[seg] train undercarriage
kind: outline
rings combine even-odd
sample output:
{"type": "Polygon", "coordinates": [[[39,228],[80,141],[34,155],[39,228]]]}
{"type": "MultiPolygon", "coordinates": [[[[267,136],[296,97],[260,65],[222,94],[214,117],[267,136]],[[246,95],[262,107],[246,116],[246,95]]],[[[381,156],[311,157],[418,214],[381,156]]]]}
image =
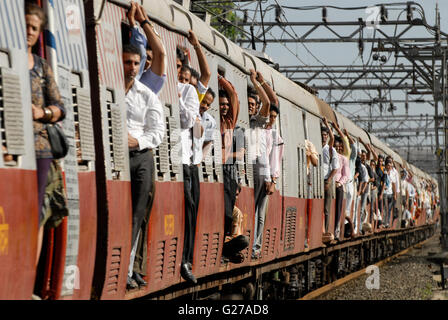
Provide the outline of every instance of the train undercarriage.
{"type": "Polygon", "coordinates": [[[315,290],[394,255],[423,241],[433,236],[437,227],[433,224],[401,230],[390,230],[343,241],[335,245],[324,247],[274,260],[263,264],[235,269],[199,279],[197,285],[189,286],[183,283],[141,298],[141,299],[162,300],[178,299],[185,300],[297,300],[315,290]]]}

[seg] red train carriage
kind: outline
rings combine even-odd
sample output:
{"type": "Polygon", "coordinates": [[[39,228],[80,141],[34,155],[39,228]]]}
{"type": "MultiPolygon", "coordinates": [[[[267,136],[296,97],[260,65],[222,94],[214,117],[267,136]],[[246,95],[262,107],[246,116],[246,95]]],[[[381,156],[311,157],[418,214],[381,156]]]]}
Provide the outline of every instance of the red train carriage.
{"type": "Polygon", "coordinates": [[[47,55],[58,77],[57,82],[67,110],[67,115],[63,124],[65,133],[71,146],[70,152],[64,159],[63,164],[69,211],[69,215],[56,231],[55,246],[55,252],[60,253],[53,258],[57,266],[52,273],[52,293],[56,299],[86,299],[90,298],[94,266],[96,234],[96,206],[95,155],[92,118],[86,37],[86,28],[84,10],[82,1],[77,0],[73,1],[65,0],[61,1],[43,1],[49,22],[47,35],[54,35],[54,42],[47,41],[47,55]]]}
{"type": "Polygon", "coordinates": [[[121,22],[125,17],[125,11],[108,2],[90,1],[85,4],[85,11],[86,21],[102,21],[98,24],[86,23],[86,32],[90,78],[90,91],[94,129],[96,164],[97,216],[97,237],[94,275],[92,297],[99,299],[122,299],[125,293],[131,241],[131,219],[132,209],[130,187],[129,156],[127,142],[126,115],[124,99],[125,95],[122,56],[122,45],[121,22]]]}
{"type": "Polygon", "coordinates": [[[27,51],[25,23],[23,8],[24,1],[7,0],[0,3],[0,20],[8,23],[8,28],[0,28],[0,142],[2,150],[0,156],[0,299],[30,299],[34,287],[38,223],[38,209],[36,163],[34,149],[34,141],[31,110],[30,83],[28,65],[22,62],[27,60],[27,51]],[[5,158],[6,150],[9,155],[5,158]]]}
{"type": "MultiPolygon", "coordinates": [[[[285,143],[281,172],[276,191],[269,199],[263,236],[262,260],[251,260],[255,215],[252,165],[246,156],[238,165],[242,183],[242,190],[236,204],[244,213],[244,232],[250,239],[250,246],[244,252],[245,260],[242,264],[221,263],[224,225],[224,190],[221,163],[221,133],[216,132],[211,153],[200,166],[200,200],[194,250],[193,272],[201,285],[220,272],[223,278],[235,273],[243,278],[249,270],[303,253],[307,229],[309,229],[309,250],[318,250],[322,245],[324,194],[321,158],[317,167],[310,167],[310,181],[307,176],[305,139],[312,142],[320,155],[322,150],[320,126],[322,116],[336,123],[354,137],[371,143],[379,151],[393,156],[400,165],[404,165],[393,151],[317,98],[230,41],[183,7],[169,0],[144,1],[144,6],[161,38],[167,53],[167,81],[159,96],[165,106],[166,135],[160,146],[153,151],[155,164],[155,196],[148,226],[147,286],[135,291],[125,291],[131,245],[132,211],[122,56],[122,39],[126,30],[128,1],[100,1],[62,0],[43,2],[50,19],[50,32],[54,37],[53,46],[47,48],[48,57],[57,73],[58,81],[68,112],[64,127],[72,148],[63,165],[70,214],[58,229],[49,234],[41,282],[47,284],[41,290],[50,299],[131,299],[165,290],[164,295],[177,290],[194,290],[179,277],[183,246],[184,216],[183,177],[180,159],[179,115],[175,61],[176,47],[181,46],[189,50],[190,64],[198,70],[198,62],[195,52],[186,38],[189,29],[193,30],[200,40],[212,73],[209,86],[218,91],[218,71],[235,86],[240,100],[238,126],[248,129],[249,125],[247,90],[250,85],[248,74],[250,68],[260,71],[277,93],[280,103],[280,113],[276,125],[285,143]]],[[[0,299],[29,299],[34,287],[37,228],[37,186],[31,117],[28,69],[19,62],[26,58],[25,34],[22,1],[7,0],[0,3],[1,21],[14,21],[8,30],[0,29],[0,116],[1,142],[12,156],[7,162],[0,156],[0,294],[0,299]],[[18,273],[22,274],[20,278],[10,276],[18,273]]],[[[219,124],[219,104],[216,98],[209,112],[219,124]]],[[[334,232],[335,199],[332,199],[329,231],[334,232]]],[[[425,175],[413,167],[416,183],[425,175]]],[[[425,212],[421,211],[417,225],[426,223],[425,212]]]]}

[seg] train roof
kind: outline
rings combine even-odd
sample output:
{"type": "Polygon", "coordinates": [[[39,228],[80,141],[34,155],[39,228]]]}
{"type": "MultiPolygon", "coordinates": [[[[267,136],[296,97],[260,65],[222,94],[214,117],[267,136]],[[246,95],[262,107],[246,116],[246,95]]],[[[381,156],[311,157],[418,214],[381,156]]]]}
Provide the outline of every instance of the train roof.
{"type": "Polygon", "coordinates": [[[209,51],[220,56],[224,59],[230,62],[247,74],[249,74],[249,69],[254,69],[261,72],[267,81],[271,84],[278,95],[298,105],[309,112],[317,116],[326,117],[331,121],[337,121],[340,127],[347,130],[350,134],[356,137],[360,137],[366,142],[370,141],[377,152],[392,156],[394,161],[423,177],[423,171],[410,164],[406,164],[399,154],[393,150],[375,136],[368,133],[342,114],[334,110],[326,103],[277,71],[255,56],[250,52],[240,47],[228,39],[218,31],[213,28],[206,22],[189,11],[184,7],[170,0],[160,0],[158,1],[144,2],[143,6],[151,19],[169,29],[187,35],[190,29],[194,31],[201,44],[206,47],[209,51]]]}

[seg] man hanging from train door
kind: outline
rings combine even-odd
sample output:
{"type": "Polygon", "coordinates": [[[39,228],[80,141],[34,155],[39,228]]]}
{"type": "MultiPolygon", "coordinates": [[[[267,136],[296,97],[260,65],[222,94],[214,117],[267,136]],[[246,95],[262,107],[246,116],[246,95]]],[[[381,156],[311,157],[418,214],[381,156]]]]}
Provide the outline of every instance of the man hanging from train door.
{"type": "MultiPolygon", "coordinates": [[[[141,50],[141,60],[139,72],[136,78],[156,94],[159,94],[166,81],[166,52],[162,42],[145,12],[143,7],[134,2],[131,2],[131,7],[127,14],[128,19],[131,30],[130,43],[141,50]],[[145,34],[141,34],[137,26],[136,21],[139,23],[145,34]]],[[[135,245],[132,249],[135,256],[132,273],[134,279],[139,286],[146,286],[147,282],[143,279],[146,274],[147,264],[147,255],[148,251],[147,244],[149,216],[155,194],[154,183],[154,172],[152,172],[152,186],[148,208],[139,232],[138,233],[135,245]]]]}
{"type": "Polygon", "coordinates": [[[324,207],[324,230],[328,237],[330,216],[331,205],[331,201],[333,197],[334,192],[333,179],[337,169],[339,168],[339,161],[337,153],[333,146],[334,142],[334,136],[326,118],[323,118],[324,127],[321,127],[322,149],[322,167],[324,179],[324,200],[325,198],[324,207]],[[327,144],[328,137],[331,138],[327,144]]]}
{"type": "Polygon", "coordinates": [[[273,185],[270,172],[269,157],[267,150],[265,128],[269,121],[270,111],[270,100],[265,90],[257,79],[257,73],[252,68],[250,78],[256,90],[256,94],[249,94],[248,100],[250,128],[249,133],[249,143],[248,158],[253,164],[254,186],[255,217],[254,236],[254,242],[252,246],[252,259],[259,259],[261,256],[261,248],[263,236],[264,223],[266,211],[266,196],[273,193],[273,185]],[[258,101],[259,97],[262,104],[260,110],[258,101]]]}
{"type": "Polygon", "coordinates": [[[154,26],[145,12],[144,8],[136,3],[131,1],[131,7],[127,15],[131,29],[130,44],[140,49],[142,59],[137,79],[142,83],[152,90],[156,94],[158,95],[166,81],[166,61],[167,57],[165,49],[159,35],[155,30],[154,26]],[[145,35],[141,34],[137,26],[136,21],[138,22],[145,33],[145,35]]]}
{"type": "Polygon", "coordinates": [[[183,250],[181,269],[181,276],[190,283],[198,282],[192,272],[192,268],[194,249],[195,234],[200,195],[200,187],[198,166],[202,160],[202,137],[204,129],[201,124],[200,107],[198,95],[194,87],[187,82],[182,81],[182,70],[188,66],[182,66],[179,74],[178,83],[179,105],[181,132],[182,158],[184,181],[185,215],[185,226],[183,250]]]}
{"type": "Polygon", "coordinates": [[[235,163],[235,150],[233,150],[233,139],[234,131],[238,117],[240,106],[237,92],[231,83],[222,76],[218,74],[218,82],[220,87],[219,94],[220,120],[220,124],[222,140],[222,159],[223,167],[224,189],[225,216],[224,223],[224,236],[230,236],[232,227],[233,213],[235,202],[238,183],[238,178],[237,169],[235,163]]]}
{"type": "MultiPolygon", "coordinates": [[[[147,212],[150,193],[153,187],[152,182],[152,176],[154,172],[154,163],[152,153],[152,149],[156,148],[162,141],[165,133],[165,125],[163,109],[162,105],[156,94],[136,79],[140,65],[141,57],[139,49],[131,45],[125,45],[123,49],[123,61],[126,96],[128,140],[131,177],[131,185],[133,216],[132,223],[132,236],[131,249],[135,246],[138,234],[147,212]]],[[[130,265],[127,282],[127,289],[136,289],[138,285],[133,277],[133,268],[135,256],[135,251],[133,250],[130,257],[130,265]]]]}

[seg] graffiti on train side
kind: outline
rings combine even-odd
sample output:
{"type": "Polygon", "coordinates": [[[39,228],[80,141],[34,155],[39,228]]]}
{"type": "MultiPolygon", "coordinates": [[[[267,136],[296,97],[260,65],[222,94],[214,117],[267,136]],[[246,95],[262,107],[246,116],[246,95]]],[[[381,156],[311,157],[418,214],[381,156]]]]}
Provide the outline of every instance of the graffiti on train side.
{"type": "Polygon", "coordinates": [[[2,255],[6,255],[8,254],[8,250],[9,230],[9,224],[6,223],[6,219],[3,207],[0,206],[0,256],[2,255]]]}
{"type": "Polygon", "coordinates": [[[174,234],[175,224],[174,215],[172,214],[166,214],[164,218],[164,226],[165,234],[166,236],[170,236],[174,234]]]}

